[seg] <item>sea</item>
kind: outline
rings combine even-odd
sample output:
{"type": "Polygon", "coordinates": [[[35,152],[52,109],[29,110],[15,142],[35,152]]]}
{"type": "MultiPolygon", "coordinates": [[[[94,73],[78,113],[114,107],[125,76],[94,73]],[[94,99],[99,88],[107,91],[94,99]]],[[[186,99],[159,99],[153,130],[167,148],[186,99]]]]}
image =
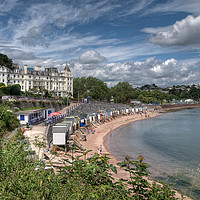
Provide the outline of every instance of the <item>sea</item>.
{"type": "Polygon", "coordinates": [[[127,125],[114,130],[108,137],[108,150],[116,157],[120,160],[123,160],[125,155],[128,155],[135,159],[141,154],[145,157],[145,162],[149,165],[149,170],[151,174],[150,178],[167,183],[174,183],[173,187],[184,194],[196,199],[200,199],[200,109],[191,109],[187,110],[183,110],[169,113],[165,113],[156,117],[133,122],[127,125]]]}

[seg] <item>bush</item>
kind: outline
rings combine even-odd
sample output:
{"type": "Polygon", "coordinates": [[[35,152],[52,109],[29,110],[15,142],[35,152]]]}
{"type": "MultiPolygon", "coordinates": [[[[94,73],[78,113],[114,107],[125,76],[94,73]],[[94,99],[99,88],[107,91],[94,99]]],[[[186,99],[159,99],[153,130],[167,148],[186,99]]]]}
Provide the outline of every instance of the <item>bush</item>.
{"type": "Polygon", "coordinates": [[[20,125],[19,121],[16,116],[16,115],[13,114],[9,106],[5,105],[6,104],[1,104],[0,107],[0,126],[3,128],[0,128],[0,136],[3,136],[7,131],[11,131],[13,130],[20,125]]]}
{"type": "MultiPolygon", "coordinates": [[[[143,162],[144,158],[141,156],[136,160],[131,159],[130,157],[126,157],[124,161],[118,164],[125,170],[129,172],[130,176],[129,180],[122,179],[118,181],[115,181],[111,172],[117,173],[116,167],[109,163],[110,158],[106,155],[100,157],[96,154],[92,157],[85,159],[88,151],[84,152],[81,156],[73,157],[73,155],[68,159],[62,159],[66,162],[71,165],[67,165],[58,169],[56,174],[44,169],[45,165],[42,161],[31,158],[30,151],[25,151],[29,145],[27,142],[8,141],[8,142],[1,143],[1,147],[0,162],[0,191],[1,199],[84,199],[94,199],[98,200],[111,199],[163,199],[173,200],[176,199],[173,193],[167,185],[161,186],[156,184],[150,185],[145,178],[149,176],[149,172],[147,170],[147,164],[143,162]]],[[[42,142],[35,142],[42,148],[42,142]]]]}

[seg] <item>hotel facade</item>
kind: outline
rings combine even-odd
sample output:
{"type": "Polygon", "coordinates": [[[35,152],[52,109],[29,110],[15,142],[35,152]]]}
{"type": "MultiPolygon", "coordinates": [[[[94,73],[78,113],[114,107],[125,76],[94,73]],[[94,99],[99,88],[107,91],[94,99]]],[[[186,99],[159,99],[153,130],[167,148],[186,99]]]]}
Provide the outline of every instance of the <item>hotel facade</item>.
{"type": "Polygon", "coordinates": [[[15,65],[15,69],[13,70],[3,66],[0,66],[0,82],[4,83],[7,86],[15,84],[19,84],[21,86],[21,90],[25,92],[28,91],[37,91],[44,89],[55,96],[62,97],[73,97],[73,75],[67,64],[66,65],[63,71],[59,72],[57,68],[45,68],[43,72],[43,69],[42,71],[40,66],[30,67],[26,66],[25,64],[24,69],[20,69],[19,65],[15,65]]]}

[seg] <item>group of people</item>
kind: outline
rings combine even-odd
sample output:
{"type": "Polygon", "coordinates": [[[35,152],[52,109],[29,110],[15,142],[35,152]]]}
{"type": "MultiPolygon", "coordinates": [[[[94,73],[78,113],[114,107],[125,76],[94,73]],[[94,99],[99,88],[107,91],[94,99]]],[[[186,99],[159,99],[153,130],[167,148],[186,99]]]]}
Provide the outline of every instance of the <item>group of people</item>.
{"type": "Polygon", "coordinates": [[[102,145],[100,145],[97,151],[97,153],[99,156],[103,155],[103,150],[102,145]]]}

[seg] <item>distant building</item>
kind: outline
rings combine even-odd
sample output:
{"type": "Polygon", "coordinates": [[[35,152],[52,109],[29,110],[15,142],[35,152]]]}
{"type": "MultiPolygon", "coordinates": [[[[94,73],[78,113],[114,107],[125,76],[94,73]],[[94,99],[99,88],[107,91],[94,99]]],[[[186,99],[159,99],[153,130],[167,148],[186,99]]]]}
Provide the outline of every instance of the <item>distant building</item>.
{"type": "Polygon", "coordinates": [[[4,66],[0,66],[0,82],[3,82],[6,86],[15,84],[19,84],[21,86],[21,90],[25,92],[30,90],[34,88],[39,90],[44,89],[48,90],[48,92],[52,93],[56,96],[63,97],[68,97],[66,96],[72,97],[73,95],[73,75],[68,66],[67,63],[63,71],[59,72],[57,68],[47,68],[46,67],[44,71],[42,71],[40,66],[33,67],[29,67],[26,65],[24,66],[24,70],[19,68],[18,64],[14,70],[12,70],[4,66]]]}

